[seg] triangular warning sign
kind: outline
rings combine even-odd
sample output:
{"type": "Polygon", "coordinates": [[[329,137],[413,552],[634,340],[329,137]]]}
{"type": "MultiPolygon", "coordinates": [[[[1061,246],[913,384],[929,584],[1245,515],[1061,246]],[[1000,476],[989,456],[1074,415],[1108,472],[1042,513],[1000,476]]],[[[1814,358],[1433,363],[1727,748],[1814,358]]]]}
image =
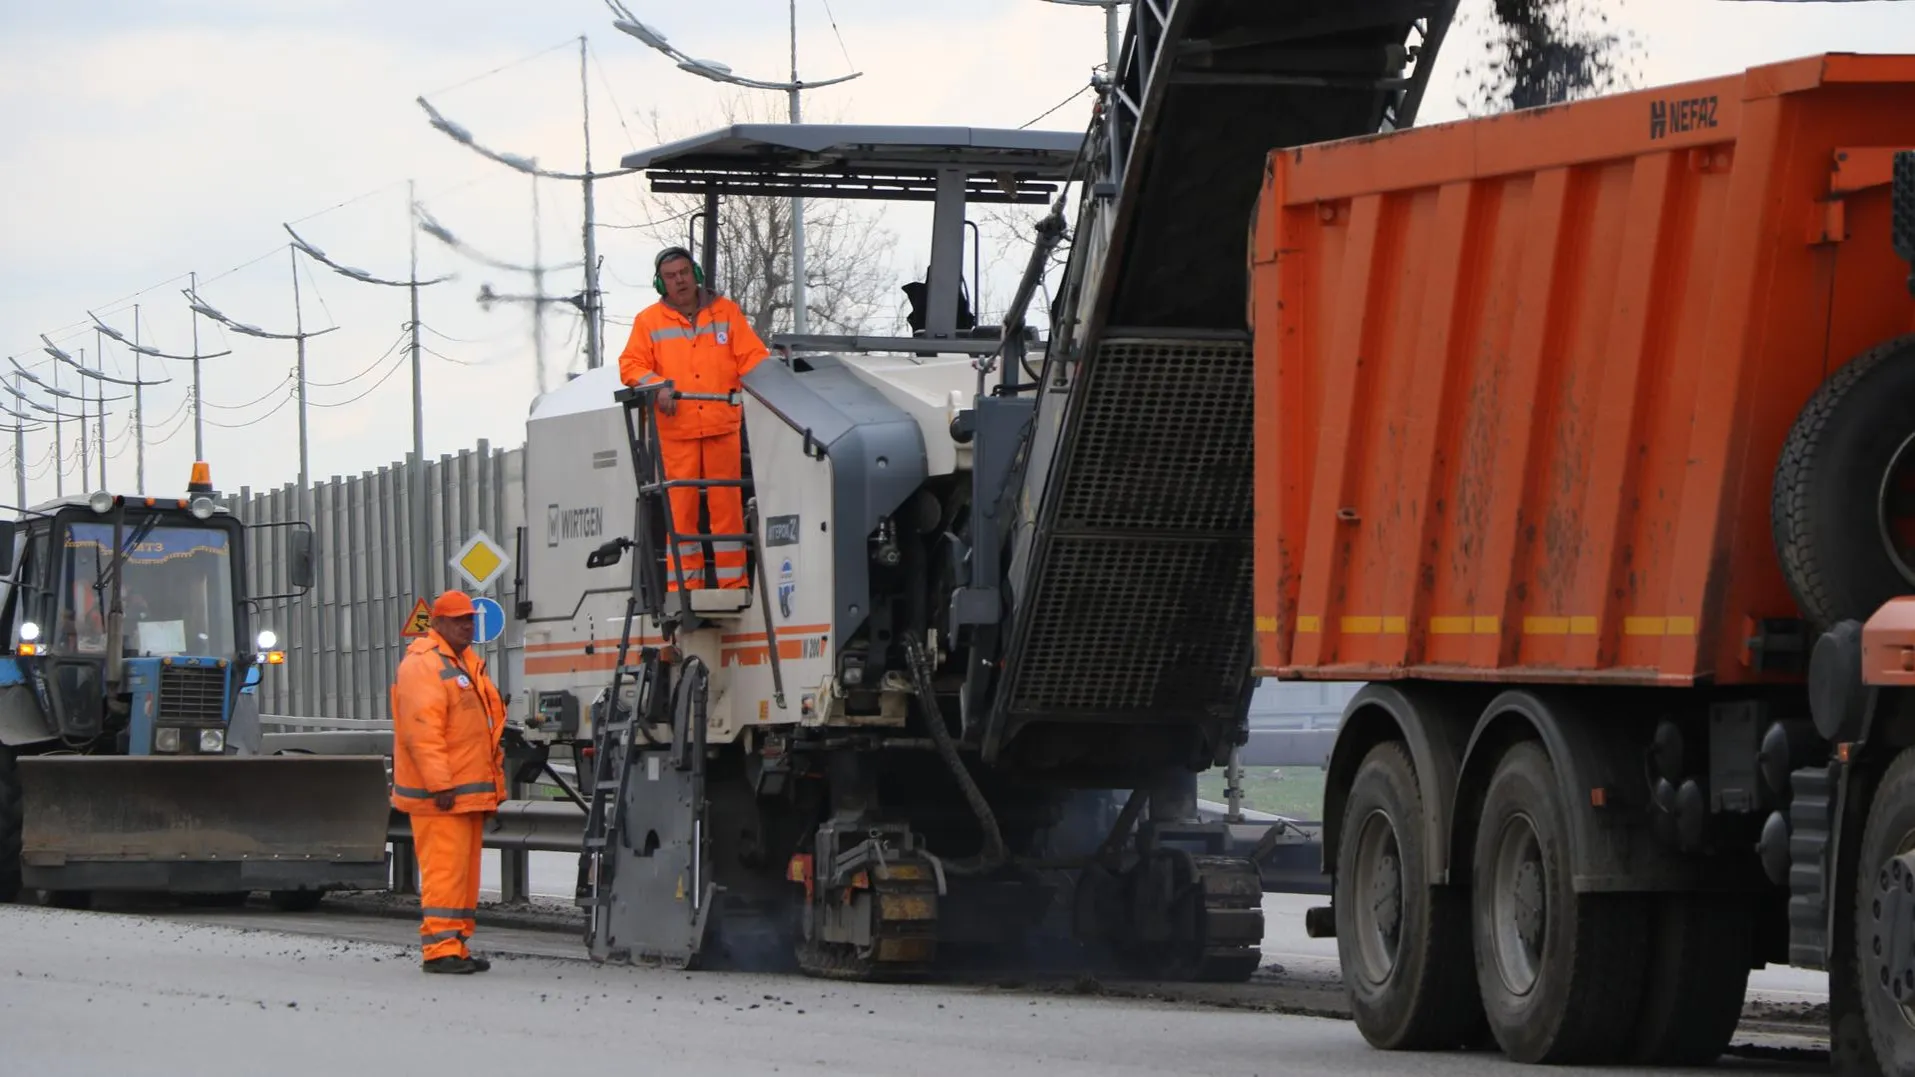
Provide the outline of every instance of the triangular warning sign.
{"type": "Polygon", "coordinates": [[[427,603],[423,598],[417,600],[401,632],[403,638],[416,638],[425,636],[428,632],[430,627],[430,618],[427,603]]]}

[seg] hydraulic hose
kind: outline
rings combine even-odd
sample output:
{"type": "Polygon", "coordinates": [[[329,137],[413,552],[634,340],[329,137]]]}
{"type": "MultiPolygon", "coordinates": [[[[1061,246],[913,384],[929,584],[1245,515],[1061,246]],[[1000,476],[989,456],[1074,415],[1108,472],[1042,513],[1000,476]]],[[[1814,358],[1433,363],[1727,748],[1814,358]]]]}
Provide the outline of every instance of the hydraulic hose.
{"type": "Polygon", "coordinates": [[[947,873],[959,875],[978,875],[987,873],[1003,865],[1009,857],[995,815],[960,757],[957,747],[938,709],[930,668],[921,646],[914,636],[906,644],[907,660],[910,664],[920,701],[920,712],[941,757],[954,776],[981,828],[984,846],[979,856],[961,861],[944,861],[944,868],[947,873]]]}

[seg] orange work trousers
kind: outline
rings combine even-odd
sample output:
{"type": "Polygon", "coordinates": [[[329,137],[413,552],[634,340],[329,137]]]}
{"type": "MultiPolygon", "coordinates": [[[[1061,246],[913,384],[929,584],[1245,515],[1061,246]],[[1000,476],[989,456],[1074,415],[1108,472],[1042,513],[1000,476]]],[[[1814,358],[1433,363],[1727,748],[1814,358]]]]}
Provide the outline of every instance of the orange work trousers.
{"type": "MultiPolygon", "coordinates": [[[[682,535],[700,534],[741,535],[745,530],[741,489],[736,486],[714,487],[672,487],[669,491],[671,530],[682,535]],[[709,530],[701,532],[699,512],[701,492],[709,512],[709,530]]],[[[737,432],[701,438],[659,438],[666,481],[695,479],[736,480],[741,476],[741,437],[737,432]]],[[[712,542],[715,573],[720,588],[746,588],[747,547],[743,541],[725,540],[712,542]]],[[[687,588],[697,589],[706,587],[704,543],[682,540],[676,548],[687,588]]],[[[668,554],[666,573],[668,590],[678,590],[678,578],[668,554]]]]}
{"type": "Polygon", "coordinates": [[[474,930],[480,884],[483,831],[486,815],[478,811],[453,814],[413,814],[410,818],[421,880],[421,939],[425,961],[448,956],[469,957],[467,942],[474,930]]]}

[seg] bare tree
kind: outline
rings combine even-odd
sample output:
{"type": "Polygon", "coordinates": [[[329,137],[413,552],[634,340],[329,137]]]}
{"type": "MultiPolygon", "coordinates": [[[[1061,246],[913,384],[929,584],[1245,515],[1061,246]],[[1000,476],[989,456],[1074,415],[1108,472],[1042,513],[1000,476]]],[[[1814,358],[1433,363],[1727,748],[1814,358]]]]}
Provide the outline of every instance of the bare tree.
{"type": "MultiPolygon", "coordinates": [[[[805,202],[807,307],[811,332],[857,333],[889,318],[897,297],[891,291],[897,278],[889,262],[896,238],[870,213],[843,199],[810,199],[805,202]]],[[[745,311],[755,331],[765,339],[792,328],[791,249],[792,232],[791,203],[788,198],[755,196],[722,198],[719,213],[717,285],[745,311]]],[[[728,124],[784,122],[783,110],[761,93],[739,93],[723,103],[718,122],[680,124],[681,130],[667,132],[656,108],[648,117],[653,134],[662,143],[728,124]]],[[[703,208],[702,196],[646,194],[643,213],[652,221],[647,230],[661,247],[688,242],[688,221],[703,208]]]]}

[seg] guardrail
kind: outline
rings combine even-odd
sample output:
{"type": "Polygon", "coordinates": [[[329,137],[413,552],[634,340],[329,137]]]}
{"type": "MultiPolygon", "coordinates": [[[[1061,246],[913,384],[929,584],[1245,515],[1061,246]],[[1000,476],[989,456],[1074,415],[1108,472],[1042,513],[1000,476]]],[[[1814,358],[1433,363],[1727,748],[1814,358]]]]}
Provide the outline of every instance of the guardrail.
{"type": "MultiPolygon", "coordinates": [[[[509,903],[529,899],[529,852],[579,854],[582,843],[585,813],[569,800],[520,800],[526,787],[514,781],[508,790],[515,798],[504,802],[487,826],[483,847],[501,854],[501,899],[509,903]]],[[[1267,893],[1328,894],[1330,884],[1321,867],[1320,824],[1246,810],[1229,827],[1230,852],[1255,860],[1267,893]]],[[[325,754],[392,754],[390,721],[262,715],[260,719],[265,750],[325,754]]],[[[1326,755],[1334,730],[1254,731],[1243,760],[1250,765],[1308,765],[1320,762],[1318,743],[1326,755]]],[[[390,815],[388,838],[393,848],[392,889],[398,893],[417,893],[416,865],[409,817],[395,810],[390,815]]],[[[1227,821],[1227,806],[1200,800],[1200,814],[1208,821],[1227,821]]],[[[549,766],[567,781],[576,780],[570,764],[553,760],[549,766]]]]}

